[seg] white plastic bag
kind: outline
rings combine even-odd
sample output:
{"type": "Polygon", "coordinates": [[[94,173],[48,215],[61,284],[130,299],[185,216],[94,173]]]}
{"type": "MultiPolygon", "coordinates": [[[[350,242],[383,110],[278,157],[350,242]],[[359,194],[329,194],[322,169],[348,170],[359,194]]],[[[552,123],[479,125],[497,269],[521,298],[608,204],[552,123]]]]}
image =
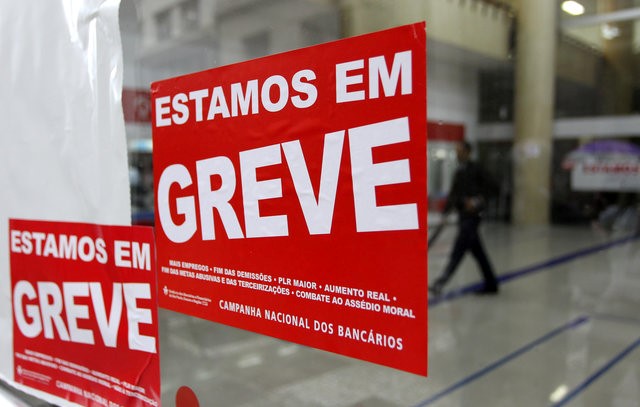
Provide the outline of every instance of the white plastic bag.
{"type": "MultiPolygon", "coordinates": [[[[118,20],[119,0],[79,0],[13,1],[0,1],[0,85],[0,249],[0,374],[0,378],[13,384],[12,324],[10,272],[7,251],[9,218],[74,221],[125,225],[130,224],[130,205],[125,134],[121,104],[122,72],[122,54],[118,20]]],[[[60,405],[72,405],[67,402],[34,392],[39,396],[60,405]]]]}

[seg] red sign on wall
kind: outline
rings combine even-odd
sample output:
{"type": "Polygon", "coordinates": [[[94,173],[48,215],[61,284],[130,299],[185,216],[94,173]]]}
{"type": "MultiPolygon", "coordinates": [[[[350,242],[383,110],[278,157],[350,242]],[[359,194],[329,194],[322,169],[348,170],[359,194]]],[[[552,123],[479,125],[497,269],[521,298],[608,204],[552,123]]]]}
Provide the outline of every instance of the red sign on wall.
{"type": "Polygon", "coordinates": [[[152,85],[152,112],[160,305],[183,313],[424,375],[427,371],[426,112],[426,44],[424,24],[415,24],[157,82],[152,85]]]}
{"type": "Polygon", "coordinates": [[[14,380],[26,386],[84,405],[117,406],[157,406],[160,401],[160,391],[158,333],[153,234],[151,227],[104,226],[77,223],[10,220],[10,257],[13,315],[14,351],[14,380]]]}
{"type": "Polygon", "coordinates": [[[122,103],[124,119],[126,123],[149,123],[151,120],[150,95],[149,90],[127,88],[123,88],[122,93],[122,103]]]}

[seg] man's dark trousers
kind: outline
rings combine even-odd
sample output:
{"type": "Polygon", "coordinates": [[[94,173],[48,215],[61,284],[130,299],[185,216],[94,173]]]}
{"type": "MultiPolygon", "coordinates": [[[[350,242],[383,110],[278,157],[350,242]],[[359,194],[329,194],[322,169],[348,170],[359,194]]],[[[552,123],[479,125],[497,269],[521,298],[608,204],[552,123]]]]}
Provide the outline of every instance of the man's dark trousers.
{"type": "Polygon", "coordinates": [[[472,217],[461,217],[459,221],[459,229],[449,261],[442,275],[438,280],[438,284],[443,285],[452,277],[467,250],[469,250],[475,258],[479,266],[485,282],[485,289],[497,289],[497,282],[490,263],[482,244],[478,232],[480,221],[479,217],[474,216],[472,217]]]}

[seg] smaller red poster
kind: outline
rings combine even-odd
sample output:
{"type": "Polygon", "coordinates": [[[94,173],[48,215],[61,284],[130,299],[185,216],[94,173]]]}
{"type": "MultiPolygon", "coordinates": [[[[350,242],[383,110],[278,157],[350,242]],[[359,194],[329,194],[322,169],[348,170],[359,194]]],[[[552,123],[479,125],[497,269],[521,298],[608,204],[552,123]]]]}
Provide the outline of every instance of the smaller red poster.
{"type": "Polygon", "coordinates": [[[11,219],[9,235],[12,303],[13,309],[14,382],[69,400],[80,405],[105,406],[158,406],[160,399],[159,359],[156,285],[155,280],[155,249],[152,229],[148,227],[106,226],[92,224],[22,220],[11,219]]]}

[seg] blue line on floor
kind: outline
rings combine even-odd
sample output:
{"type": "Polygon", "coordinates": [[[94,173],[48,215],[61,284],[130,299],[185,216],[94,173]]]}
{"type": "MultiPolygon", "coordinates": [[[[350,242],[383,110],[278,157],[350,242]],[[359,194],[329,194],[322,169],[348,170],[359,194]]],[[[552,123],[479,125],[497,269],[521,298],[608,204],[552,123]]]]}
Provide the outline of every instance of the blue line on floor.
{"type": "MultiPolygon", "coordinates": [[[[536,264],[517,270],[499,275],[497,278],[500,284],[537,272],[574,260],[578,258],[599,252],[640,238],[640,234],[634,234],[629,236],[573,252],[536,264]]],[[[428,303],[429,307],[433,307],[441,303],[453,300],[458,298],[479,291],[483,286],[483,282],[477,282],[448,292],[437,298],[431,298],[428,303]]]]}
{"type": "Polygon", "coordinates": [[[601,320],[621,323],[635,325],[640,325],[640,319],[638,318],[612,314],[602,313],[592,313],[590,315],[592,319],[597,319],[601,320]]]}
{"type": "Polygon", "coordinates": [[[581,316],[564,325],[557,328],[496,361],[464,378],[445,389],[416,405],[416,407],[426,406],[435,402],[441,398],[472,382],[496,369],[515,358],[529,351],[547,341],[564,332],[577,327],[583,324],[590,319],[586,316],[581,316]]]}
{"type": "Polygon", "coordinates": [[[579,385],[562,399],[556,403],[551,405],[554,407],[559,407],[564,405],[592,384],[597,379],[628,355],[640,345],[640,338],[639,338],[630,345],[586,379],[579,385]]]}

